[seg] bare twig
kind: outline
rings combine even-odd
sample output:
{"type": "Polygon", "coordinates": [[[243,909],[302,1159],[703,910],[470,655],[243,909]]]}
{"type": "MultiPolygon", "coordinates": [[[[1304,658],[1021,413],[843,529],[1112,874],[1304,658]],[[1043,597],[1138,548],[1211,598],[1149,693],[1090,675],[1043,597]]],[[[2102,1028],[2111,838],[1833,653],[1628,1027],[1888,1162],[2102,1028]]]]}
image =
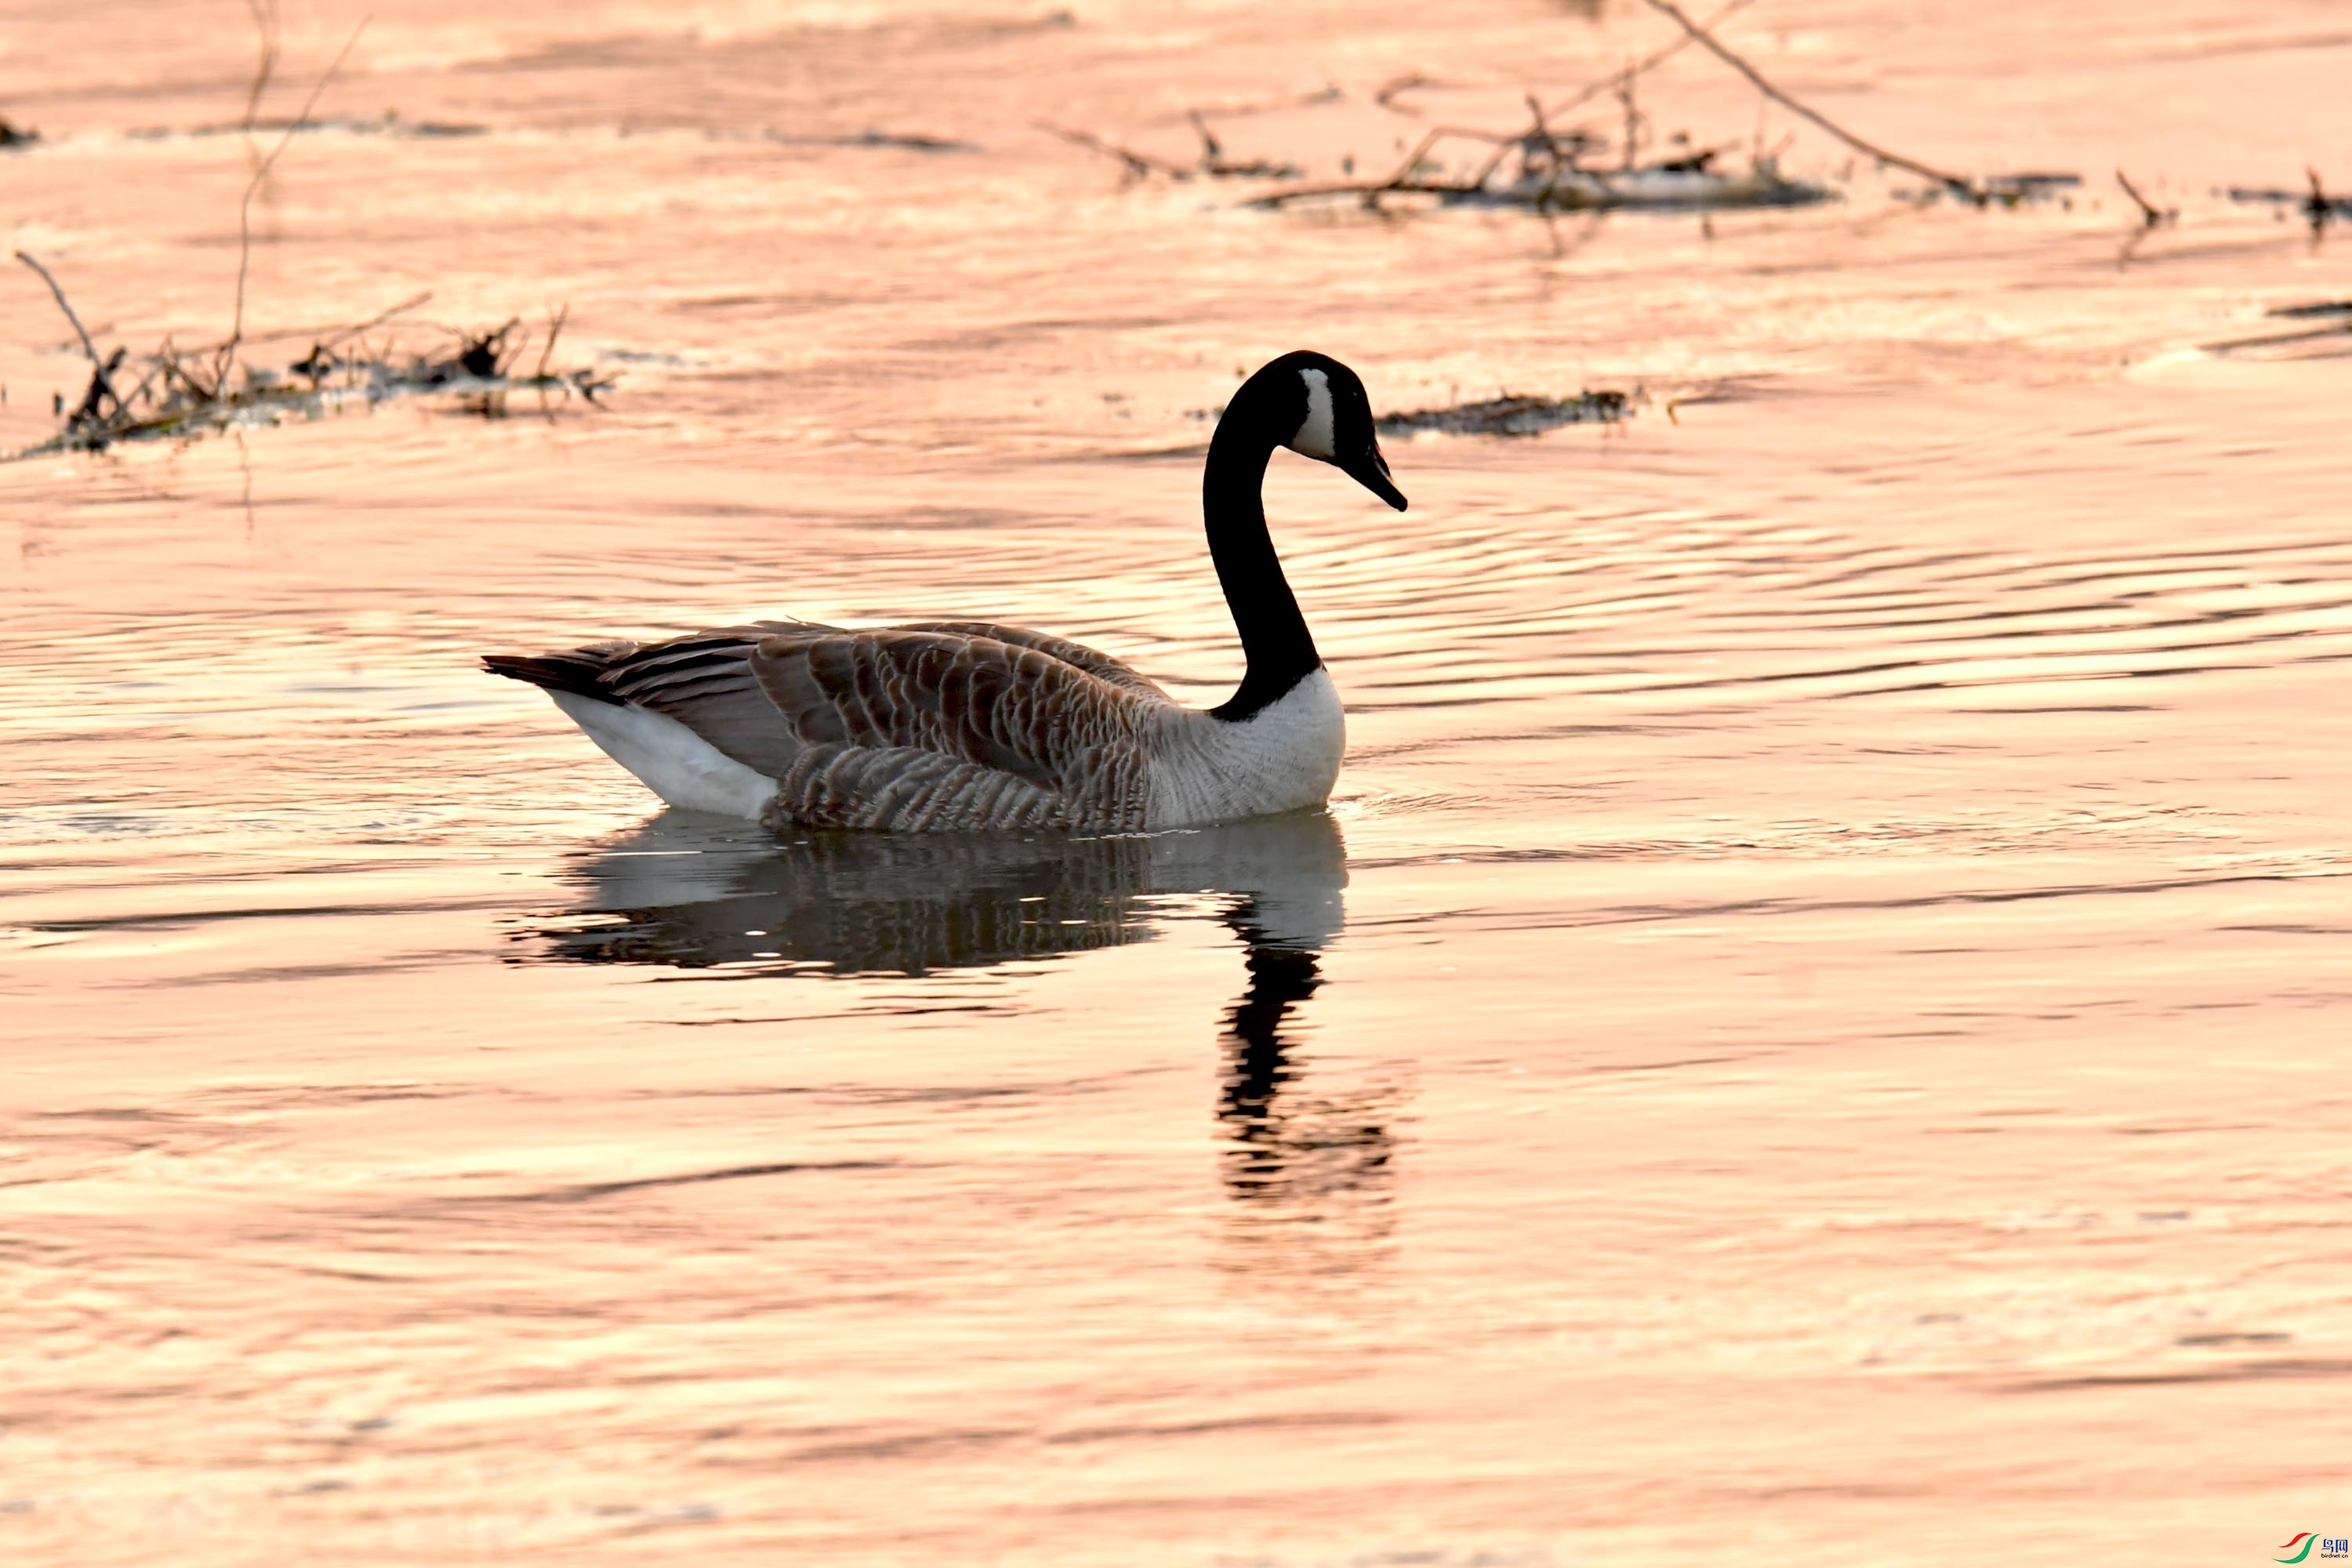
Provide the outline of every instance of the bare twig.
{"type": "Polygon", "coordinates": [[[1244,161],[1226,158],[1222,143],[1211,130],[1198,110],[1187,110],[1188,118],[1202,140],[1202,151],[1199,166],[1201,171],[1213,178],[1283,178],[1295,177],[1301,172],[1294,165],[1260,159],[1244,161]]]}
{"type": "Polygon", "coordinates": [[[2160,209],[2152,203],[2137,189],[2119,167],[2116,172],[2116,178],[2120,187],[2140,209],[2144,229],[2151,229],[2178,218],[2178,209],[2160,209]]]}
{"type": "Polygon", "coordinates": [[[1191,179],[1195,170],[1105,141],[1089,133],[1038,121],[1034,123],[1035,128],[1093,152],[1121,160],[1131,177],[1144,177],[1155,173],[1178,180],[1191,179]]]}
{"type": "Polygon", "coordinates": [[[1187,110],[1187,118],[1201,141],[1202,149],[1196,164],[1185,165],[1103,140],[1090,133],[1037,121],[1035,128],[1097,153],[1118,159],[1125,165],[1126,178],[1131,180],[1160,174],[1180,182],[1201,174],[1212,178],[1294,178],[1301,172],[1294,165],[1262,159],[1242,160],[1228,157],[1222,142],[1198,110],[1187,110]]]}
{"type": "Polygon", "coordinates": [[[532,377],[535,382],[547,380],[549,362],[562,331],[568,318],[568,301],[551,314],[548,337],[543,344],[532,377]]]}
{"type": "Polygon", "coordinates": [[[1198,109],[1187,109],[1187,118],[1200,137],[1202,144],[1202,161],[1204,167],[1213,167],[1223,156],[1223,146],[1208,126],[1198,109]]]}
{"type": "Polygon", "coordinates": [[[157,363],[163,378],[164,388],[168,391],[176,381],[189,395],[199,402],[209,401],[210,392],[194,382],[188,374],[168,338],[157,355],[157,363]]]}
{"type": "Polygon", "coordinates": [[[1445,124],[1430,128],[1386,179],[1298,186],[1269,193],[1250,205],[1277,209],[1292,202],[1343,195],[1358,195],[1367,207],[1378,208],[1381,196],[1396,193],[1465,198],[1480,195],[1514,150],[1520,153],[1522,179],[1538,186],[1532,201],[1541,208],[1570,176],[1587,174],[1576,163],[1579,156],[1598,143],[1581,132],[1553,132],[1546,110],[1531,94],[1526,97],[1531,121],[1527,128],[1508,132],[1445,124]],[[1463,179],[1427,177],[1421,173],[1423,164],[1436,147],[1447,140],[1481,142],[1492,149],[1473,174],[1463,179]]]}
{"type": "Polygon", "coordinates": [[[307,124],[319,99],[372,20],[372,15],[362,19],[325,72],[319,78],[297,117],[256,169],[240,202],[240,250],[232,333],[219,350],[214,380],[216,386],[226,387],[228,363],[242,341],[242,327],[250,255],[250,208],[253,197],[296,132],[307,124]]]}
{"type": "Polygon", "coordinates": [[[123,364],[128,351],[118,346],[103,363],[95,368],[91,382],[77,409],[68,419],[68,427],[71,428],[96,424],[102,417],[105,399],[111,399],[115,404],[119,418],[122,409],[122,402],[111,384],[110,375],[123,364]]]}
{"type": "Polygon", "coordinates": [[[161,373],[164,362],[163,356],[170,353],[170,342],[167,337],[160,354],[151,357],[147,373],[123,403],[124,407],[134,405],[146,395],[156,376],[161,373]]]}
{"type": "Polygon", "coordinates": [[[259,101],[274,74],[279,57],[280,24],[277,0],[247,0],[256,25],[259,41],[259,55],[255,75],[250,87],[240,127],[249,134],[253,130],[259,101]]]}
{"type": "Polygon", "coordinates": [[[1644,0],[1645,4],[1676,22],[1697,43],[1746,79],[1769,98],[1867,156],[1885,164],[1933,180],[1953,193],[1980,205],[1988,199],[1985,191],[1968,180],[1884,149],[1843,128],[1769,82],[1742,58],[1731,51],[1669,0],[1644,0]]]}
{"type": "Polygon", "coordinates": [[[1417,72],[1393,79],[1378,89],[1373,95],[1373,100],[1379,107],[1399,114],[1418,117],[1421,111],[1409,106],[1398,103],[1396,100],[1407,91],[1438,85],[1431,79],[1417,72]]]}
{"type": "MultiPolygon", "coordinates": [[[[1549,110],[1550,117],[1557,119],[1615,89],[1626,77],[1645,74],[1680,52],[1693,41],[1693,34],[1686,33],[1672,43],[1633,65],[1625,73],[1609,76],[1589,85],[1549,110]]],[[[1753,0],[1730,0],[1701,24],[1701,30],[1710,30],[1746,7],[1753,0]]]]}
{"type": "Polygon", "coordinates": [[[118,411],[122,407],[122,402],[110,383],[108,366],[99,353],[59,284],[43,265],[29,254],[19,250],[15,253],[16,258],[36,272],[47,283],[61,310],[73,328],[95,372],[94,391],[102,391],[107,397],[112,399],[118,411]]]}
{"type": "Polygon", "coordinates": [[[1617,90],[1623,114],[1622,171],[1630,174],[1636,167],[1643,118],[1639,110],[1635,87],[1639,73],[1630,64],[1620,80],[1617,90]]]}
{"type": "Polygon", "coordinates": [[[2329,195],[2315,171],[2307,170],[2308,191],[2230,186],[2225,193],[2232,202],[2268,204],[2293,209],[2319,228],[2333,220],[2352,221],[2352,196],[2329,195]]]}
{"type": "MultiPolygon", "coordinates": [[[[244,347],[308,339],[321,348],[334,347],[392,319],[418,309],[434,299],[429,290],[409,298],[362,321],[352,324],[313,326],[245,336],[236,341],[244,347]]],[[[227,345],[226,340],[187,352],[210,357],[227,345]]]]}
{"type": "Polygon", "coordinates": [[[1402,190],[1419,184],[1414,177],[1423,159],[1442,141],[1452,138],[1488,142],[1496,147],[1496,153],[1478,178],[1465,184],[1463,189],[1475,189],[1511,147],[1521,144],[1523,132],[1498,133],[1468,127],[1438,126],[1427,132],[1381,188],[1402,190]]]}

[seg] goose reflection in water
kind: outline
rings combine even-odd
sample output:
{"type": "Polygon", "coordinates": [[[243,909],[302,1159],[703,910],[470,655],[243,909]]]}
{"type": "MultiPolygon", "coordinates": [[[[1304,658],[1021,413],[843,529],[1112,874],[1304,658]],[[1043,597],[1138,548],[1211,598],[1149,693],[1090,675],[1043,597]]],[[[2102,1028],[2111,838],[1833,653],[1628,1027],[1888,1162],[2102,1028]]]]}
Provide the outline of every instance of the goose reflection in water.
{"type": "Polygon", "coordinates": [[[578,875],[588,894],[574,919],[528,933],[560,960],[725,970],[740,978],[929,973],[982,969],[1147,941],[1171,920],[1195,915],[1202,897],[1222,900],[1221,920],[1243,942],[1246,987],[1221,1015],[1223,1073],[1218,1109],[1226,1191],[1262,1220],[1320,1222],[1346,1217],[1383,1232],[1395,1096],[1381,1087],[1336,1100],[1302,1094],[1292,1053],[1305,1007],[1323,983],[1318,953],[1343,926],[1344,847],[1337,824],[1320,810],[1148,836],[939,836],[812,832],[786,841],[713,819],[668,812],[587,858],[578,875]]]}

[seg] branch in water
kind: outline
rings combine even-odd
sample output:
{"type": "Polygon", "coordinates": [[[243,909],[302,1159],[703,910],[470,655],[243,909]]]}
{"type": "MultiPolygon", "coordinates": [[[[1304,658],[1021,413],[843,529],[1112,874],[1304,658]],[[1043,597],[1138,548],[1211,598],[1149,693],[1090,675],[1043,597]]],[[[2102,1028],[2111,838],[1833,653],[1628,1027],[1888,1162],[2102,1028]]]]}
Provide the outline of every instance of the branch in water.
{"type": "Polygon", "coordinates": [[[1669,0],[1644,0],[1647,5],[1676,22],[1691,38],[1747,79],[1759,91],[1857,151],[1883,163],[1933,180],[1955,194],[1982,205],[1989,198],[1985,190],[1966,179],[1882,148],[1841,127],[1769,82],[1743,58],[1727,47],[1669,0]]]}

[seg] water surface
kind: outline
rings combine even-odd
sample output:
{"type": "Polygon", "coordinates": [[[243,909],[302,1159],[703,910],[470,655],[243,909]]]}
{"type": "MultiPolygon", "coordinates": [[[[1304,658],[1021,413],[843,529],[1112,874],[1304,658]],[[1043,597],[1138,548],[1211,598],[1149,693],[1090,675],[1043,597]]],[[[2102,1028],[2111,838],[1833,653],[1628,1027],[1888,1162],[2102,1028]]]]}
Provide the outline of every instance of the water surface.
{"type": "MultiPolygon", "coordinates": [[[[1209,184],[1138,186],[1028,123],[1041,116],[1187,155],[1186,107],[1208,107],[1234,153],[1381,161],[1430,117],[1509,121],[1523,83],[1563,91],[1663,41],[1656,20],[1612,5],[946,12],[614,4],[379,13],[320,110],[393,125],[299,136],[256,201],[252,330],[346,321],[430,288],[432,319],[479,326],[568,300],[570,351],[625,374],[610,408],[402,405],[194,443],[6,467],[0,635],[0,1556],[29,1563],[1647,1563],[1726,1550],[1750,1563],[2236,1562],[2303,1529],[2347,1527],[2352,998],[2352,597],[2338,342],[2210,353],[2285,303],[2352,296],[2343,247],[2210,189],[2284,183],[2345,145],[2347,34],[2333,6],[1755,6],[1727,35],[1793,87],[1915,154],[1991,172],[2080,168],[2078,198],[2004,214],[1905,203],[1866,172],[1832,208],[1549,225],[1515,213],[1266,215],[1209,184]],[[1617,386],[1646,398],[1622,426],[1394,445],[1406,515],[1286,456],[1267,496],[1294,582],[1349,706],[1350,757],[1330,814],[1141,840],[784,840],[655,807],[535,692],[478,674],[472,655],[791,613],[833,621],[990,615],[1093,641],[1205,703],[1239,673],[1195,513],[1202,420],[1257,361],[1309,343],[1359,366],[1383,408],[1617,386]],[[2185,213],[2130,249],[2115,163],[2185,213]],[[1370,100],[1417,69],[1419,121],[1370,100]]],[[[242,13],[107,5],[10,14],[0,109],[50,138],[7,159],[12,231],[126,341],[220,334],[252,152],[214,126],[238,115],[252,59],[242,13]]],[[[0,293],[0,447],[38,441],[81,374],[31,276],[0,293]]],[[[1722,141],[1755,134],[1756,99],[1687,58],[1644,86],[1649,113],[1722,141]]],[[[287,16],[283,116],[359,17],[332,6],[287,16]]],[[[1808,136],[1790,165],[1831,177],[1846,154],[1808,136]]]]}

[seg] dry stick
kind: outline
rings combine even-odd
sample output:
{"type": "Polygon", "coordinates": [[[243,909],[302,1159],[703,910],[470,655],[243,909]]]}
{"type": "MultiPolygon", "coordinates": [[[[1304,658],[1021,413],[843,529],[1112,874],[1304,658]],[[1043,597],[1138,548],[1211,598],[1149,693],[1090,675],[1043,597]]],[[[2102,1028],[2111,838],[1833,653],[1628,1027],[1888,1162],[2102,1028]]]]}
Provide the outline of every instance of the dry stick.
{"type": "Polygon", "coordinates": [[[2159,226],[2164,220],[2166,214],[2144,196],[2119,167],[2116,172],[2116,177],[2120,186],[2141,210],[2144,228],[2152,228],[2159,226]]]}
{"type": "Polygon", "coordinates": [[[1270,174],[1293,175],[1297,172],[1286,165],[1276,166],[1263,159],[1245,163],[1228,161],[1224,156],[1224,149],[1197,109],[1187,109],[1187,117],[1203,143],[1199,168],[1212,178],[1233,176],[1245,177],[1270,174]]]}
{"type": "Polygon", "coordinates": [[[105,364],[61,288],[46,268],[29,254],[19,250],[15,253],[16,258],[32,269],[47,283],[61,310],[72,326],[96,372],[97,384],[114,403],[119,413],[123,408],[122,401],[111,384],[105,364]]]}
{"type": "Polygon", "coordinates": [[[1056,126],[1048,122],[1034,121],[1034,128],[1094,152],[1118,159],[1124,163],[1131,175],[1143,176],[1159,172],[1177,180],[1190,179],[1196,171],[1106,142],[1087,132],[1056,126]]]}
{"type": "Polygon", "coordinates": [[[432,300],[432,292],[427,290],[401,302],[355,325],[320,330],[310,333],[274,334],[249,341],[257,342],[280,341],[287,337],[312,336],[320,347],[333,348],[395,317],[419,308],[432,300]]]}
{"type": "MultiPolygon", "coordinates": [[[[1473,178],[1466,183],[1465,188],[1470,190],[1483,189],[1515,144],[1515,140],[1500,140],[1473,178]]],[[[1517,144],[1524,145],[1523,140],[1517,144]]]]}
{"type": "Polygon", "coordinates": [[[1429,131],[1388,181],[1382,183],[1376,190],[1403,189],[1407,186],[1422,161],[1439,142],[1448,137],[1460,137],[1493,142],[1498,150],[1493,162],[1497,163],[1509,148],[1523,142],[1523,132],[1497,133],[1467,127],[1438,126],[1429,131]]]}
{"type": "Polygon", "coordinates": [[[1675,21],[1694,40],[1741,75],[1766,96],[1856,150],[1883,163],[1929,179],[1981,205],[1988,198],[1985,192],[1967,180],[1881,148],[1836,124],[1773,85],[1745,60],[1721,44],[1669,0],[1644,0],[1647,5],[1675,21]]]}
{"type": "Polygon", "coordinates": [[[111,397],[115,403],[117,420],[125,416],[121,396],[114,391],[110,379],[112,373],[121,367],[127,355],[127,349],[118,346],[103,364],[99,367],[80,404],[68,420],[68,428],[86,427],[97,424],[101,417],[103,407],[101,397],[111,397]]]}
{"type": "Polygon", "coordinates": [[[1379,182],[1356,181],[1299,187],[1268,193],[1248,204],[1255,206],[1278,207],[1291,201],[1341,195],[1359,195],[1370,205],[1381,195],[1396,192],[1466,194],[1477,190],[1511,148],[1523,143],[1526,132],[1496,132],[1471,127],[1433,126],[1414,147],[1393,174],[1379,182]],[[1435,144],[1450,136],[1494,144],[1496,150],[1477,178],[1462,184],[1444,184],[1416,181],[1413,176],[1422,161],[1435,144]]]}
{"type": "Polygon", "coordinates": [[[542,347],[532,379],[536,381],[546,381],[549,362],[562,331],[568,318],[568,301],[551,315],[549,336],[542,347]]]}
{"type": "MultiPolygon", "coordinates": [[[[1377,106],[1392,112],[1417,117],[1421,111],[1396,103],[1395,100],[1405,92],[1436,85],[1430,78],[1416,72],[1391,79],[1374,91],[1373,101],[1377,106]]],[[[1748,0],[1739,0],[1744,5],[1748,0]]]]}
{"type": "MultiPolygon", "coordinates": [[[[433,294],[429,290],[418,294],[356,324],[322,326],[287,330],[244,337],[239,341],[246,345],[249,345],[310,339],[321,347],[331,348],[391,319],[419,308],[432,300],[433,294]]],[[[215,343],[190,353],[210,355],[217,353],[225,344],[215,343]]]]}
{"type": "Polygon", "coordinates": [[[1438,142],[1449,136],[1464,136],[1494,142],[1496,150],[1477,178],[1462,189],[1475,189],[1521,139],[1518,135],[1499,135],[1464,127],[1433,127],[1387,180],[1367,187],[1360,183],[1337,186],[1274,194],[1276,202],[1304,195],[1346,192],[1361,193],[1366,207],[1377,207],[1380,195],[1394,191],[1436,189],[1440,187],[1416,182],[1414,176],[1423,160],[1438,142]]]}
{"type": "Polygon", "coordinates": [[[130,405],[135,404],[148,393],[149,389],[164,366],[165,357],[171,353],[171,342],[168,335],[158,353],[149,357],[149,367],[146,374],[121,407],[121,416],[127,417],[130,405]]]}
{"type": "Polygon", "coordinates": [[[331,80],[373,17],[363,17],[310,93],[295,121],[289,125],[276,145],[256,169],[240,203],[240,250],[232,333],[220,349],[214,377],[216,389],[226,389],[228,362],[242,341],[242,325],[250,255],[250,206],[253,197],[294,134],[307,125],[311,112],[328,83],[331,80]]]}
{"type": "Polygon", "coordinates": [[[1624,113],[1623,144],[1622,157],[1622,173],[1633,174],[1638,160],[1638,146],[1642,121],[1635,93],[1636,72],[1630,64],[1621,79],[1617,90],[1624,113]]]}
{"type": "MultiPolygon", "coordinates": [[[[1685,33],[1683,37],[1630,67],[1624,75],[1611,75],[1591,84],[1549,111],[1552,118],[1559,118],[1612,90],[1625,76],[1644,74],[1677,54],[1693,41],[1693,35],[1685,33]]],[[[1713,28],[1749,5],[1753,0],[1730,0],[1701,24],[1702,30],[1713,28]]]]}
{"type": "MultiPolygon", "coordinates": [[[[1559,190],[1564,174],[1577,171],[1576,159],[1585,143],[1580,133],[1571,132],[1563,147],[1563,138],[1550,130],[1545,109],[1531,92],[1524,97],[1531,117],[1531,130],[1523,136],[1520,144],[1524,150],[1539,142],[1546,152],[1544,187],[1537,195],[1537,204],[1549,224],[1549,204],[1559,190]]],[[[1508,149],[1502,149],[1490,158],[1469,185],[1473,189],[1483,189],[1508,149]]],[[[1522,174],[1530,173],[1525,151],[1522,157],[1522,174]]],[[[1557,249],[1557,235],[1553,237],[1557,249]]]]}
{"type": "Polygon", "coordinates": [[[179,357],[174,353],[169,356],[165,364],[166,384],[176,378],[194,402],[207,403],[216,400],[219,389],[218,384],[209,389],[192,374],[179,357]]]}
{"type": "Polygon", "coordinates": [[[258,103],[273,75],[279,58],[280,28],[277,0],[247,0],[260,40],[260,55],[241,121],[241,129],[249,133],[253,130],[258,103]]]}
{"type": "Polygon", "coordinates": [[[1197,109],[1188,109],[1187,117],[1202,142],[1202,166],[1210,169],[1222,158],[1223,148],[1197,109]]]}
{"type": "MultiPolygon", "coordinates": [[[[1514,145],[1523,145],[1529,132],[1500,133],[1456,125],[1433,127],[1389,179],[1372,184],[1360,182],[1304,187],[1271,194],[1253,204],[1276,207],[1289,201],[1347,194],[1360,194],[1370,205],[1381,195],[1391,192],[1420,191],[1463,194],[1482,189],[1514,145]],[[1456,186],[1417,183],[1412,175],[1434,144],[1452,136],[1494,143],[1495,151],[1472,179],[1456,186]]],[[[1547,123],[1659,66],[1695,40],[1687,34],[1626,68],[1591,84],[1549,110],[1539,108],[1530,95],[1535,133],[1551,145],[1557,165],[1559,138],[1549,132],[1547,123]]],[[[1418,76],[1400,79],[1383,87],[1374,97],[1384,108],[1396,108],[1388,100],[1416,86],[1432,86],[1436,84],[1418,76]]],[[[1752,4],[1754,0],[1730,0],[1709,17],[1706,26],[1715,26],[1752,4]]]]}

